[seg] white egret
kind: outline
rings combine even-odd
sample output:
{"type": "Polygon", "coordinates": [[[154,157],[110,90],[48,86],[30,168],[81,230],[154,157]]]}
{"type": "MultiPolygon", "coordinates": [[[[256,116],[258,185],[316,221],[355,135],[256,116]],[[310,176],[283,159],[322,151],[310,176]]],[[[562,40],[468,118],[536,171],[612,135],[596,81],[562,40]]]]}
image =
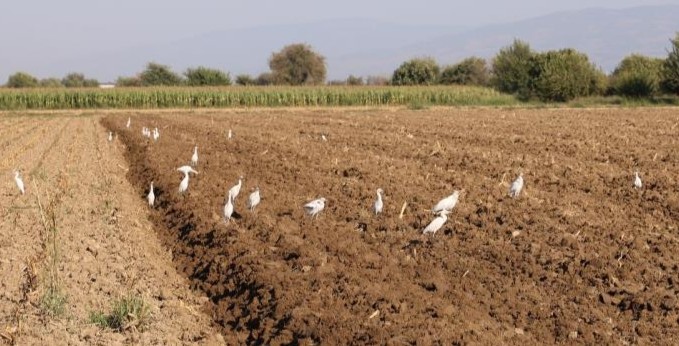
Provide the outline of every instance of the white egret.
{"type": "Polygon", "coordinates": [[[113,141],[113,135],[112,131],[109,131],[108,140],[109,142],[113,141]]]}
{"type": "Polygon", "coordinates": [[[130,128],[131,123],[131,119],[129,116],[126,124],[127,129],[128,128],[130,128]]]}
{"type": "Polygon", "coordinates": [[[234,200],[235,202],[235,200],[239,194],[241,189],[243,176],[240,176],[238,182],[239,183],[235,185],[229,190],[229,194],[231,194],[234,200]]]}
{"type": "Polygon", "coordinates": [[[317,217],[320,212],[324,209],[326,200],[325,198],[321,198],[314,200],[304,205],[304,210],[305,208],[306,213],[312,217],[317,217]]]}
{"type": "Polygon", "coordinates": [[[194,147],[194,151],[191,160],[191,166],[196,166],[198,162],[198,158],[197,147],[197,146],[194,147]]]}
{"type": "Polygon", "coordinates": [[[322,133],[321,137],[323,141],[327,141],[327,137],[323,134],[322,133]]]}
{"type": "Polygon", "coordinates": [[[254,211],[255,207],[259,204],[261,200],[259,187],[256,187],[255,191],[250,194],[248,200],[248,207],[250,211],[254,211]]]}
{"type": "Polygon", "coordinates": [[[374,204],[374,211],[376,215],[382,212],[383,208],[383,202],[382,198],[383,190],[380,188],[378,188],[376,192],[377,192],[377,198],[374,204]]]}
{"type": "Polygon", "coordinates": [[[442,199],[432,208],[432,212],[434,213],[438,213],[444,210],[450,211],[455,207],[458,202],[460,191],[456,190],[451,194],[451,195],[442,199]]]}
{"type": "Polygon", "coordinates": [[[156,127],[153,132],[153,137],[154,141],[157,141],[158,140],[160,136],[158,128],[156,127]]]}
{"type": "Polygon", "coordinates": [[[227,137],[229,140],[232,139],[232,130],[230,129],[229,128],[227,137]]]}
{"type": "Polygon", "coordinates": [[[149,206],[153,207],[154,205],[155,197],[153,183],[152,181],[150,184],[150,190],[147,196],[149,206]]]}
{"type": "Polygon", "coordinates": [[[639,171],[635,172],[634,187],[634,188],[638,189],[642,188],[642,183],[641,179],[639,175],[639,171]]]}
{"type": "Polygon", "coordinates": [[[179,192],[181,193],[185,192],[188,188],[189,180],[189,173],[191,172],[195,174],[199,173],[192,168],[193,167],[187,166],[183,166],[177,169],[177,170],[183,173],[184,177],[180,183],[179,188],[179,192]]]}
{"type": "Polygon", "coordinates": [[[518,198],[522,190],[524,183],[523,175],[521,172],[515,181],[514,181],[510,187],[509,194],[510,197],[514,198],[518,198]]]}
{"type": "Polygon", "coordinates": [[[179,193],[183,193],[188,189],[189,179],[189,175],[185,173],[184,177],[180,183],[179,188],[179,193]]]}
{"type": "Polygon", "coordinates": [[[177,169],[177,171],[179,171],[186,175],[190,173],[198,174],[199,172],[193,169],[191,166],[186,165],[177,169]]]}
{"type": "Polygon", "coordinates": [[[423,231],[423,234],[427,234],[430,233],[434,234],[444,225],[447,220],[447,215],[449,211],[444,209],[439,212],[439,216],[438,216],[427,225],[423,231]]]}
{"type": "Polygon", "coordinates": [[[24,184],[22,179],[20,176],[20,172],[17,170],[15,170],[15,175],[14,179],[16,184],[22,195],[25,194],[24,184]]]}
{"type": "Polygon", "coordinates": [[[224,207],[224,216],[226,220],[227,224],[229,222],[233,213],[234,209],[233,200],[233,196],[229,192],[227,199],[227,201],[224,207]]]}

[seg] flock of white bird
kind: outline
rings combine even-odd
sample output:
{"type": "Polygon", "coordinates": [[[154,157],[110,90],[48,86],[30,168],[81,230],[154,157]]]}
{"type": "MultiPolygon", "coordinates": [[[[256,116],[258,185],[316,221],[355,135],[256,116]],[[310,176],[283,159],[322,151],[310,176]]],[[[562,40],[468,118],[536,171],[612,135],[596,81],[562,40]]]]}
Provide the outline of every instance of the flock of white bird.
{"type": "MultiPolygon", "coordinates": [[[[447,216],[457,205],[461,192],[456,190],[450,195],[442,199],[432,207],[432,211],[436,216],[423,230],[423,234],[434,234],[441,229],[447,220],[447,216]]],[[[176,169],[184,175],[179,184],[178,193],[183,194],[188,190],[190,173],[196,174],[200,173],[194,169],[198,164],[198,146],[194,146],[193,153],[189,164],[176,169]]],[[[229,223],[233,215],[235,201],[239,194],[242,186],[243,177],[240,176],[237,184],[229,189],[227,199],[223,211],[225,221],[229,223]]],[[[313,220],[325,209],[326,198],[321,197],[303,205],[304,210],[313,220]]],[[[512,198],[518,198],[524,186],[523,174],[520,173],[510,186],[508,194],[512,198]]],[[[260,190],[257,186],[248,198],[247,207],[253,213],[261,201],[260,190]]],[[[383,194],[383,189],[379,188],[375,191],[377,196],[373,206],[374,215],[382,213],[384,207],[383,194]]],[[[156,140],[161,136],[157,127],[152,131],[146,127],[142,127],[142,136],[156,140]]],[[[15,170],[15,182],[21,194],[25,194],[25,188],[19,170],[15,170]]],[[[152,180],[147,198],[149,207],[153,207],[155,202],[154,184],[152,180]]],[[[638,170],[634,175],[633,188],[642,189],[642,182],[638,170]]],[[[113,141],[113,132],[109,131],[108,138],[109,142],[113,141]]],[[[128,130],[131,126],[131,120],[129,117],[126,124],[128,130]]],[[[230,128],[227,135],[228,140],[232,138],[232,132],[230,128]]],[[[324,134],[321,139],[328,141],[324,134]]]]}

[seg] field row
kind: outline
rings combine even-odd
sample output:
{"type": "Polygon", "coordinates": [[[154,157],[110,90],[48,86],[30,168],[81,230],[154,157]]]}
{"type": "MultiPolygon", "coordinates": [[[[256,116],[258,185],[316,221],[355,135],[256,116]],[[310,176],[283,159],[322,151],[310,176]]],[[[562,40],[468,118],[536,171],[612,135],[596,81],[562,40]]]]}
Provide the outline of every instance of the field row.
{"type": "Polygon", "coordinates": [[[238,87],[216,88],[184,88],[178,87],[154,88],[78,89],[30,89],[16,90],[6,89],[0,90],[0,110],[47,109],[148,108],[214,108],[237,107],[292,107],[325,106],[383,106],[406,105],[414,107],[420,107],[428,105],[511,105],[519,103],[512,96],[501,94],[489,88],[453,86],[419,87],[367,87],[238,87]]]}

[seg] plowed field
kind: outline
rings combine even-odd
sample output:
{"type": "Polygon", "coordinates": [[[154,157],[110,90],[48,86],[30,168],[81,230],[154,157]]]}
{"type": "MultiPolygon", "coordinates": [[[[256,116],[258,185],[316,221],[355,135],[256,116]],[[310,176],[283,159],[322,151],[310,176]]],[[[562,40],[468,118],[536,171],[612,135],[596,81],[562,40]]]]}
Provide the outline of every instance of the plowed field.
{"type": "Polygon", "coordinates": [[[149,214],[162,243],[171,250],[175,267],[189,279],[191,287],[209,296],[211,313],[229,344],[541,344],[560,343],[605,344],[679,344],[679,166],[679,109],[437,109],[417,111],[398,109],[181,111],[132,114],[132,128],[125,128],[128,114],[112,114],[101,121],[127,147],[128,177],[140,202],[154,180],[157,205],[149,214]],[[465,190],[444,227],[432,237],[420,233],[434,217],[429,210],[436,202],[458,188],[465,190]],[[226,194],[242,175],[245,180],[236,204],[237,218],[227,224],[222,215],[226,194]],[[188,164],[195,144],[200,158],[187,193],[180,195],[177,190],[182,176],[175,168],[188,164]],[[301,205],[320,196],[327,199],[326,208],[315,221],[305,216],[301,205]],[[521,171],[526,185],[519,199],[507,198],[508,186],[521,171]],[[255,185],[261,189],[262,202],[254,214],[246,210],[247,196],[255,185]],[[385,212],[377,217],[370,212],[377,187],[385,190],[385,212]],[[157,142],[141,136],[141,126],[158,127],[162,135],[157,142]],[[638,170],[645,185],[640,190],[632,187],[634,172],[638,170]],[[233,139],[225,135],[232,128],[233,139]]]}

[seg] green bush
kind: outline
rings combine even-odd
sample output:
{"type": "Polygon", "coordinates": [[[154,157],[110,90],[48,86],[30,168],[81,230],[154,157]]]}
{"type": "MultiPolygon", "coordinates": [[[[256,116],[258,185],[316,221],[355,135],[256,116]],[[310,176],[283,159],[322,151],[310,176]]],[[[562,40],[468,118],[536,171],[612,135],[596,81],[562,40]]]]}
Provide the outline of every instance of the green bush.
{"type": "Polygon", "coordinates": [[[231,85],[231,79],[228,73],[215,69],[206,68],[201,66],[196,68],[189,68],[185,73],[187,81],[187,85],[192,86],[226,86],[231,85]]]}
{"type": "Polygon", "coordinates": [[[488,84],[489,75],[487,65],[484,59],[477,57],[469,57],[454,65],[446,67],[441,74],[440,81],[441,84],[448,84],[471,85],[483,86],[488,84]]]}
{"type": "Polygon", "coordinates": [[[139,75],[139,80],[140,78],[142,86],[176,86],[182,84],[182,80],[180,76],[172,71],[169,66],[158,64],[159,63],[149,62],[145,70],[139,75]]]}
{"type": "Polygon", "coordinates": [[[10,88],[28,88],[37,87],[39,84],[38,79],[31,75],[27,73],[23,72],[17,72],[9,77],[6,86],[10,88]]]}
{"type": "Polygon", "coordinates": [[[528,44],[520,40],[516,40],[509,46],[501,49],[492,61],[492,73],[491,84],[498,90],[502,92],[519,95],[525,97],[530,95],[530,79],[531,59],[534,53],[528,44]]]}
{"type": "Polygon", "coordinates": [[[638,98],[655,96],[659,93],[661,72],[663,64],[663,59],[648,57],[636,54],[634,54],[624,58],[616,68],[611,75],[608,93],[618,95],[638,98]]]}
{"type": "Polygon", "coordinates": [[[238,85],[247,86],[252,85],[256,85],[256,80],[251,76],[247,74],[243,74],[236,76],[236,84],[238,85]]]}
{"type": "Polygon", "coordinates": [[[61,82],[65,87],[99,87],[99,82],[95,79],[86,79],[83,73],[70,73],[64,77],[61,82]]]}
{"type": "Polygon", "coordinates": [[[600,91],[601,87],[599,77],[602,73],[591,63],[586,55],[571,49],[563,49],[556,51],[549,51],[533,55],[529,62],[530,66],[529,75],[530,80],[529,87],[529,95],[523,94],[522,97],[536,97],[543,101],[550,101],[563,102],[571,100],[577,97],[592,95],[600,91]]]}
{"type": "Polygon", "coordinates": [[[56,78],[48,78],[40,80],[39,85],[40,87],[45,88],[57,88],[64,87],[60,79],[56,78]]]}
{"type": "Polygon", "coordinates": [[[138,77],[118,77],[115,83],[116,87],[139,87],[143,86],[141,79],[138,77]]]}
{"type": "Polygon", "coordinates": [[[324,83],[326,78],[326,72],[325,58],[313,50],[311,46],[304,44],[292,44],[284,47],[280,52],[273,53],[269,60],[269,66],[276,84],[295,85],[320,85],[324,83]]]}
{"type": "Polygon", "coordinates": [[[662,67],[662,71],[661,87],[664,92],[679,95],[679,34],[679,32],[672,41],[671,39],[672,46],[670,51],[668,52],[668,56],[665,60],[662,67]]]}
{"type": "Polygon", "coordinates": [[[358,76],[350,75],[346,80],[345,84],[348,85],[354,86],[359,85],[363,85],[365,84],[363,78],[358,76]]]}
{"type": "Polygon", "coordinates": [[[394,72],[392,76],[392,85],[432,85],[436,83],[439,77],[440,68],[433,58],[415,58],[401,64],[394,72]]]}

